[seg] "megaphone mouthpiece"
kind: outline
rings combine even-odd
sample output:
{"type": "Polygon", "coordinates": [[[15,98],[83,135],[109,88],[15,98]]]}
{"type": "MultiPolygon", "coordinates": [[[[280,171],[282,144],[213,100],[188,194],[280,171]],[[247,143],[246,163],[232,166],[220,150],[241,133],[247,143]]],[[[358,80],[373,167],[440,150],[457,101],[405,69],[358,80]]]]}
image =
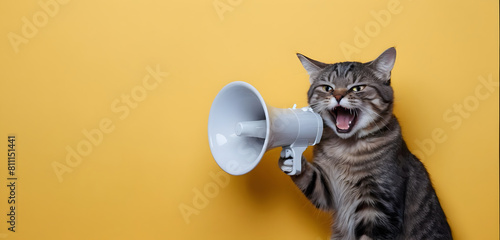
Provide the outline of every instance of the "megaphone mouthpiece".
{"type": "Polygon", "coordinates": [[[253,137],[260,138],[266,138],[266,131],[267,133],[266,124],[266,120],[260,120],[258,121],[250,121],[238,122],[236,125],[235,132],[237,136],[253,137]]]}

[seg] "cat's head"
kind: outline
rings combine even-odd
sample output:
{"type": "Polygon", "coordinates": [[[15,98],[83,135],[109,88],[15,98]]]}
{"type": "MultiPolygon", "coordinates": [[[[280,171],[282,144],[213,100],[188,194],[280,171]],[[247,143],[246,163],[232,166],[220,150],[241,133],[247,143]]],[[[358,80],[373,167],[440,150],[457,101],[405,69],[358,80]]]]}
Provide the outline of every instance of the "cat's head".
{"type": "Polygon", "coordinates": [[[354,136],[359,137],[363,137],[375,132],[385,127],[388,121],[392,117],[393,97],[393,91],[390,85],[391,77],[391,71],[395,62],[396,52],[395,48],[389,48],[376,59],[367,63],[353,62],[343,62],[332,64],[323,63],[306,57],[300,54],[297,54],[302,64],[310,76],[310,81],[311,85],[308,94],[308,101],[313,110],[321,115],[326,125],[332,129],[340,137],[346,139],[354,136]]]}

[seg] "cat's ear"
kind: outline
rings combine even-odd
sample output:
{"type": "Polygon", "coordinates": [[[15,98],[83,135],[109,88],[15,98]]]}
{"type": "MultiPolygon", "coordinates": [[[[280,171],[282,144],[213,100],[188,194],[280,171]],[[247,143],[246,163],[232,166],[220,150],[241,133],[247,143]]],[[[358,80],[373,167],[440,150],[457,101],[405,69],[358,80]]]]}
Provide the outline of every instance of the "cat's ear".
{"type": "Polygon", "coordinates": [[[374,71],[375,75],[379,78],[384,81],[389,81],[391,77],[391,72],[394,66],[396,55],[396,50],[393,46],[383,52],[379,57],[372,61],[367,63],[367,65],[371,67],[374,71]]]}
{"type": "Polygon", "coordinates": [[[303,66],[306,70],[310,76],[310,81],[312,81],[312,80],[318,72],[327,66],[328,64],[317,61],[309,58],[299,53],[297,53],[297,55],[303,66]]]}

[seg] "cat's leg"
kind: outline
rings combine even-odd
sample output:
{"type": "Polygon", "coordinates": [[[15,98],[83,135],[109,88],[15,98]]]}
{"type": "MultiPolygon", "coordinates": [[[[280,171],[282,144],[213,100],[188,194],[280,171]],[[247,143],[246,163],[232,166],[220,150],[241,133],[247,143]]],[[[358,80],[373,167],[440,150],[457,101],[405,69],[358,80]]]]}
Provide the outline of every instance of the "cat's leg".
{"type": "MultiPolygon", "coordinates": [[[[318,208],[324,210],[333,210],[333,197],[329,179],[323,168],[319,165],[315,163],[309,163],[302,155],[302,170],[300,174],[291,176],[291,178],[297,186],[312,203],[318,208]]],[[[286,173],[291,171],[289,167],[291,164],[291,156],[280,156],[279,164],[280,168],[286,173]]]]}

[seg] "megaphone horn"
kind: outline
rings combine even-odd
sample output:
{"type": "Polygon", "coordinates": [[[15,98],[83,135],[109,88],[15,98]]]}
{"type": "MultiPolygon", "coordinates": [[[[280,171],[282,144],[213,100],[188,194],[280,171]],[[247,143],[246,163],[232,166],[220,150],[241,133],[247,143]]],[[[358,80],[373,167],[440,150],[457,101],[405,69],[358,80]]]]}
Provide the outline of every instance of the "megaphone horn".
{"type": "Polygon", "coordinates": [[[226,172],[233,175],[241,175],[249,172],[259,163],[265,152],[276,147],[283,147],[282,154],[292,157],[292,167],[287,174],[292,175],[298,175],[301,171],[301,157],[306,148],[319,142],[323,131],[323,123],[321,117],[309,107],[299,109],[293,108],[282,109],[266,105],[262,97],[254,87],[245,82],[232,82],[224,87],[216,96],[212,104],[209,115],[208,128],[209,145],[213,156],[218,165],[226,172]]]}

